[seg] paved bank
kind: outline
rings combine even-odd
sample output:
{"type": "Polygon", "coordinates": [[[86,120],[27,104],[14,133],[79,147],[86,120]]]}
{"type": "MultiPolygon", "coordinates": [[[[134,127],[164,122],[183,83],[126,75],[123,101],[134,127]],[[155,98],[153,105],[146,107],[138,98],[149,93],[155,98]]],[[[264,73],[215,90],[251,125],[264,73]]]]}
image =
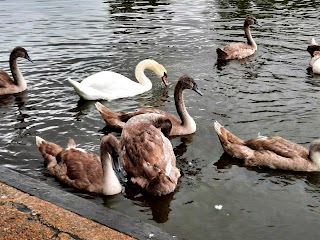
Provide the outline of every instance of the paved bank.
{"type": "Polygon", "coordinates": [[[142,239],[177,239],[177,238],[152,225],[132,218],[108,208],[100,206],[80,197],[49,186],[44,183],[4,167],[0,165],[0,233],[1,239],[91,239],[117,239],[121,240],[142,239]]]}

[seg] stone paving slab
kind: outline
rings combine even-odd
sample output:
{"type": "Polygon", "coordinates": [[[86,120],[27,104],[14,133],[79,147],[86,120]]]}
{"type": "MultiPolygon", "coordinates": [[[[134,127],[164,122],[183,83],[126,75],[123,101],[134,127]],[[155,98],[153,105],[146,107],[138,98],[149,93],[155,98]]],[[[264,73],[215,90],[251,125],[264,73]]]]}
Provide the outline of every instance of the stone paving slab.
{"type": "Polygon", "coordinates": [[[14,171],[3,166],[0,166],[0,239],[61,239],[65,240],[74,239],[117,239],[121,240],[142,239],[160,240],[175,239],[179,239],[169,234],[161,229],[152,225],[130,217],[108,208],[104,207],[72,194],[52,187],[42,182],[14,171]]]}
{"type": "Polygon", "coordinates": [[[90,239],[131,240],[132,238],[126,235],[113,230],[107,227],[87,219],[50,203],[29,195],[7,185],[0,183],[0,239],[63,239],[67,240],[72,239],[90,239]]]}

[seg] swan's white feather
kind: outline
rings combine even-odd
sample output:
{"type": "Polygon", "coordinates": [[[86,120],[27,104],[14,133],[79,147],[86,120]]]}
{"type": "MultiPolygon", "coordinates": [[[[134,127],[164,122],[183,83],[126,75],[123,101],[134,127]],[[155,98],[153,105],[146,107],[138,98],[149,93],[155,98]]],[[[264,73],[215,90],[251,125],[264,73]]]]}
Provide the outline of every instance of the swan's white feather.
{"type": "Polygon", "coordinates": [[[136,76],[139,82],[130,79],[118,73],[110,71],[102,71],[94,74],[86,78],[80,82],[74,81],[68,78],[69,83],[73,86],[78,95],[86,100],[111,100],[119,98],[130,97],[137,95],[150,90],[152,88],[152,84],[150,80],[144,74],[144,69],[148,68],[155,72],[159,76],[166,74],[165,68],[160,64],[153,60],[147,59],[142,61],[137,65],[136,70],[136,76]]]}

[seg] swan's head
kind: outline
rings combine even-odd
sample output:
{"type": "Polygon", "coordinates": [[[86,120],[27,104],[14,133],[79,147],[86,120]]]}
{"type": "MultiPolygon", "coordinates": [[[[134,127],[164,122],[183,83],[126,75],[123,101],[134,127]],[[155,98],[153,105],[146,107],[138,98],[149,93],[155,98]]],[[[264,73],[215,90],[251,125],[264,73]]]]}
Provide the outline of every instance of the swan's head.
{"type": "Polygon", "coordinates": [[[254,16],[247,16],[244,23],[244,26],[248,26],[255,25],[255,24],[259,26],[261,26],[257,20],[254,16]]]}
{"type": "Polygon", "coordinates": [[[310,144],[309,151],[309,157],[314,163],[320,167],[320,139],[314,141],[310,144]]]}
{"type": "Polygon", "coordinates": [[[33,62],[29,56],[28,53],[23,47],[18,46],[14,48],[11,53],[10,58],[10,59],[15,58],[15,59],[19,57],[20,57],[24,58],[30,61],[31,62],[33,62]]]}
{"type": "Polygon", "coordinates": [[[105,160],[108,161],[112,161],[112,169],[116,174],[119,180],[123,180],[123,177],[119,175],[124,174],[119,172],[123,171],[122,167],[119,161],[120,148],[120,144],[116,137],[112,134],[108,134],[101,139],[100,146],[102,165],[105,165],[105,160]]]}
{"type": "Polygon", "coordinates": [[[179,88],[186,89],[190,89],[196,92],[200,95],[202,96],[203,95],[201,91],[199,90],[197,85],[195,81],[192,77],[190,77],[187,75],[182,75],[184,76],[180,77],[176,86],[177,90],[179,88]]]}
{"type": "Polygon", "coordinates": [[[148,69],[154,72],[157,76],[161,78],[162,82],[166,85],[164,86],[168,86],[167,77],[167,71],[162,64],[161,64],[154,60],[150,59],[145,59],[147,60],[141,61],[145,63],[147,69],[148,69]]]}
{"type": "Polygon", "coordinates": [[[307,51],[310,53],[311,57],[313,57],[317,55],[318,54],[320,50],[320,46],[318,45],[310,45],[307,47],[307,51]]]}
{"type": "Polygon", "coordinates": [[[153,70],[156,75],[161,78],[162,82],[166,85],[164,86],[168,86],[167,75],[167,71],[164,67],[164,66],[155,61],[154,60],[154,65],[153,63],[154,68],[153,70]]]}

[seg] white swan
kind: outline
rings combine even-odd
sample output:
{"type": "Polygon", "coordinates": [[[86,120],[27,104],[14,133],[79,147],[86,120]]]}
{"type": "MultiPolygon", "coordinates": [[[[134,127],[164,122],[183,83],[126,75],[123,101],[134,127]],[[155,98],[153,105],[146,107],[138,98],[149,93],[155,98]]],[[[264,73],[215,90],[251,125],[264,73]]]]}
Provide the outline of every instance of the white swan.
{"type": "Polygon", "coordinates": [[[144,70],[148,69],[152,71],[161,78],[165,85],[167,86],[167,73],[166,69],[162,65],[155,61],[150,59],[145,59],[139,63],[136,67],[135,72],[135,76],[138,82],[133,81],[130,79],[120,74],[110,71],[103,71],[92,75],[86,78],[80,83],[75,81],[68,78],[69,83],[73,86],[78,95],[82,98],[86,100],[110,100],[127,97],[131,97],[142,93],[148,91],[152,88],[152,84],[149,78],[144,74],[144,70]]]}
{"type": "Polygon", "coordinates": [[[316,74],[320,74],[320,47],[317,43],[314,38],[312,38],[311,43],[308,47],[307,49],[310,54],[312,58],[309,63],[313,73],[316,74]]]}

